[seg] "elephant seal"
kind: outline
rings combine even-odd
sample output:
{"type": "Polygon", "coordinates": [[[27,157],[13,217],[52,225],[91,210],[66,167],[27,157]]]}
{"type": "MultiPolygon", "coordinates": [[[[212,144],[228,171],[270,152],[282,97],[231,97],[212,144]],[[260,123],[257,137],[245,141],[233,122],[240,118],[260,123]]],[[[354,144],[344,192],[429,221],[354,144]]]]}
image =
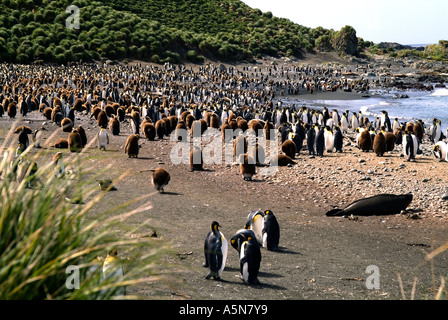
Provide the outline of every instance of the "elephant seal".
{"type": "Polygon", "coordinates": [[[325,216],[335,216],[356,215],[360,216],[383,215],[388,215],[397,214],[406,209],[413,199],[413,195],[410,193],[408,194],[397,195],[391,194],[381,194],[357,200],[353,202],[343,209],[334,209],[327,212],[325,216]]]}

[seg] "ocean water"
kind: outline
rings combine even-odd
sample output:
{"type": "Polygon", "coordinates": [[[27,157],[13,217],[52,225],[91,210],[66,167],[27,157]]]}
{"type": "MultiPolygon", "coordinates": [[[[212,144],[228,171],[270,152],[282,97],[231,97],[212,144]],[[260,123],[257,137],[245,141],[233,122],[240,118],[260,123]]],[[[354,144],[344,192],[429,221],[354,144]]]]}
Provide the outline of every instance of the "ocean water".
{"type": "Polygon", "coordinates": [[[328,110],[337,109],[339,113],[346,111],[356,112],[360,111],[372,121],[381,115],[383,110],[387,111],[392,123],[396,117],[401,122],[408,122],[422,119],[428,129],[431,124],[433,117],[441,120],[442,129],[445,135],[448,127],[448,89],[444,88],[436,88],[435,90],[427,92],[417,91],[371,91],[371,98],[364,98],[361,100],[323,100],[306,103],[304,104],[320,110],[319,106],[327,105],[328,110]],[[397,98],[397,95],[406,95],[410,98],[397,98]]]}

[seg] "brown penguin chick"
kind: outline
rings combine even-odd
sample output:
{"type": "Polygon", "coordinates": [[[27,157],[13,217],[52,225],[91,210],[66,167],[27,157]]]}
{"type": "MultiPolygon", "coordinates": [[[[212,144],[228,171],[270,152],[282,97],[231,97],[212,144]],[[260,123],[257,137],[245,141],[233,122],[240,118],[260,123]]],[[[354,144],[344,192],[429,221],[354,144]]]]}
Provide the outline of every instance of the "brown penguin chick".
{"type": "Polygon", "coordinates": [[[281,146],[281,149],[283,153],[292,159],[294,160],[297,149],[295,144],[292,140],[288,139],[286,140],[285,140],[281,146]]]}
{"type": "Polygon", "coordinates": [[[380,157],[382,157],[387,150],[386,141],[386,139],[383,133],[381,132],[380,132],[376,134],[373,143],[373,150],[376,155],[380,157]]]}
{"type": "Polygon", "coordinates": [[[52,113],[53,109],[50,107],[45,107],[44,111],[43,109],[43,113],[44,117],[48,120],[51,120],[52,118],[52,113]]]}
{"type": "Polygon", "coordinates": [[[235,139],[233,145],[233,155],[237,158],[235,159],[239,159],[240,155],[243,154],[247,153],[248,149],[248,141],[246,137],[244,136],[242,132],[240,132],[238,136],[235,139]]]}
{"type": "Polygon", "coordinates": [[[162,168],[158,168],[154,170],[152,175],[151,182],[155,188],[155,189],[161,193],[164,193],[164,187],[168,184],[170,180],[170,176],[169,172],[162,168]]]}
{"type": "Polygon", "coordinates": [[[185,122],[187,126],[187,127],[190,131],[193,125],[193,122],[196,120],[194,116],[190,113],[186,115],[185,122]]]}
{"type": "Polygon", "coordinates": [[[394,150],[395,146],[395,143],[397,138],[394,133],[388,132],[387,132],[383,135],[385,136],[386,148],[386,152],[390,152],[394,150]]]}
{"type": "Polygon", "coordinates": [[[414,127],[414,123],[412,122],[408,122],[410,123],[407,123],[405,127],[405,131],[408,131],[408,133],[413,133],[414,127]]]}
{"type": "Polygon", "coordinates": [[[362,151],[367,152],[371,150],[372,148],[372,141],[371,136],[369,130],[368,131],[367,129],[362,132],[361,133],[358,140],[358,146],[362,151]]]}
{"type": "Polygon", "coordinates": [[[243,130],[241,131],[246,132],[248,129],[248,124],[247,120],[243,119],[237,121],[238,127],[238,129],[243,130]]]}
{"type": "Polygon", "coordinates": [[[272,122],[266,121],[266,122],[263,129],[266,140],[270,140],[275,138],[275,136],[273,137],[271,137],[271,132],[275,132],[276,131],[271,131],[275,129],[275,128],[272,122]]]}
{"type": "Polygon", "coordinates": [[[190,114],[192,114],[188,111],[183,111],[180,116],[180,120],[182,120],[185,124],[186,122],[186,117],[190,114]]]}
{"type": "Polygon", "coordinates": [[[107,104],[104,108],[104,112],[106,113],[107,117],[112,117],[116,112],[114,108],[111,104],[107,104]]]}
{"type": "Polygon", "coordinates": [[[53,146],[55,148],[61,149],[65,149],[69,147],[68,140],[63,138],[60,138],[56,140],[53,146]]]}
{"type": "Polygon", "coordinates": [[[279,166],[287,166],[291,164],[296,164],[296,163],[293,159],[288,156],[284,154],[280,154],[278,155],[272,159],[271,160],[271,166],[274,162],[275,163],[279,166]]]}
{"type": "Polygon", "coordinates": [[[162,120],[158,120],[155,125],[157,136],[159,140],[163,140],[164,136],[165,136],[166,132],[165,122],[162,120]]]}
{"type": "Polygon", "coordinates": [[[170,122],[170,126],[172,130],[176,130],[174,129],[176,128],[179,121],[178,117],[174,115],[169,116],[168,118],[170,122]]]}
{"type": "Polygon", "coordinates": [[[72,131],[73,129],[73,124],[72,120],[68,118],[64,118],[61,122],[61,127],[63,132],[68,132],[68,133],[72,131]]]}
{"type": "Polygon", "coordinates": [[[7,109],[7,113],[10,118],[15,118],[17,114],[17,106],[15,102],[10,102],[8,105],[7,109]]]}
{"type": "Polygon", "coordinates": [[[87,144],[87,136],[84,128],[80,125],[81,126],[78,126],[77,130],[81,138],[82,145],[83,149],[87,144]]]}
{"type": "Polygon", "coordinates": [[[118,119],[118,116],[112,116],[109,121],[109,130],[111,131],[112,135],[114,135],[116,136],[120,134],[120,123],[118,119]]]}
{"type": "Polygon", "coordinates": [[[212,128],[219,129],[220,125],[220,119],[218,115],[214,113],[212,113],[210,117],[210,123],[209,127],[212,128]]]}
{"type": "Polygon", "coordinates": [[[263,131],[264,127],[263,126],[258,120],[254,119],[251,119],[248,124],[249,128],[249,132],[255,135],[255,136],[259,136],[264,134],[263,131]]]}
{"type": "Polygon", "coordinates": [[[125,107],[121,106],[117,109],[117,115],[120,122],[123,122],[124,121],[126,112],[125,107]]]}
{"type": "Polygon", "coordinates": [[[98,114],[97,121],[98,126],[101,128],[107,128],[108,122],[109,122],[108,117],[105,111],[101,110],[98,114]]]}
{"type": "Polygon", "coordinates": [[[230,117],[229,120],[229,124],[233,131],[234,131],[238,129],[238,125],[236,119],[230,120],[230,117]]]}
{"type": "Polygon", "coordinates": [[[165,125],[165,135],[168,136],[170,135],[173,129],[171,126],[171,123],[168,117],[164,117],[160,120],[164,121],[165,125]]]}
{"type": "Polygon", "coordinates": [[[203,160],[202,151],[199,147],[195,146],[193,146],[193,150],[190,153],[189,161],[190,167],[190,171],[202,171],[203,169],[203,160]]]}
{"type": "Polygon", "coordinates": [[[228,124],[228,119],[225,119],[225,121],[221,128],[222,141],[227,142],[231,142],[233,139],[233,130],[229,123],[228,124]]]}
{"type": "Polygon", "coordinates": [[[201,125],[201,135],[205,133],[207,131],[208,127],[207,122],[203,119],[198,120],[200,121],[201,125]]]}
{"type": "Polygon", "coordinates": [[[137,158],[139,153],[139,143],[138,145],[139,135],[137,134],[132,134],[128,136],[128,137],[125,144],[125,153],[129,155],[127,156],[130,158],[137,158]]]}
{"type": "Polygon", "coordinates": [[[147,139],[150,141],[154,141],[156,136],[156,128],[153,123],[147,122],[142,126],[142,132],[146,139],[147,139]]]}
{"type": "Polygon", "coordinates": [[[187,128],[185,124],[181,119],[176,126],[175,133],[175,139],[179,140],[177,141],[182,141],[182,139],[186,140],[182,142],[187,142],[188,135],[187,132],[187,128]]]}
{"type": "Polygon", "coordinates": [[[419,142],[420,143],[422,143],[424,132],[423,126],[421,122],[421,119],[414,124],[413,131],[419,142]]]}
{"type": "Polygon", "coordinates": [[[242,176],[245,181],[252,181],[252,177],[256,174],[256,164],[255,159],[250,156],[247,154],[241,154],[239,158],[240,168],[240,172],[242,176]]]}
{"type": "Polygon", "coordinates": [[[80,152],[82,149],[82,142],[81,137],[78,130],[77,129],[73,129],[71,133],[69,133],[68,138],[68,146],[70,151],[73,152],[80,152]]]}

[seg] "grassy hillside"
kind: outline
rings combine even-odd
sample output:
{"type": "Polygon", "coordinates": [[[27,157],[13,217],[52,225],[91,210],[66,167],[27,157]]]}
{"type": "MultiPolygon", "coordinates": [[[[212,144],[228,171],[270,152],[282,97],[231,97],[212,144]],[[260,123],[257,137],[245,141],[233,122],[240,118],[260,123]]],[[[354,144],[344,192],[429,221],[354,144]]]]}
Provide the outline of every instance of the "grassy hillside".
{"type": "Polygon", "coordinates": [[[318,44],[319,49],[346,51],[344,45],[349,42],[356,50],[364,45],[363,41],[357,42],[355,29],[350,29],[351,33],[334,31],[321,28],[313,29],[296,24],[288,20],[274,17],[272,13],[250,8],[239,0],[189,0],[185,1],[175,0],[94,1],[90,0],[53,1],[43,0],[0,0],[0,61],[26,63],[35,61],[63,63],[69,61],[88,61],[101,59],[139,59],[156,62],[179,62],[184,59],[199,63],[206,57],[225,61],[236,60],[251,60],[263,55],[300,57],[306,52],[312,52],[318,44]],[[68,5],[74,5],[80,8],[79,30],[66,28],[66,21],[70,14],[65,11],[68,5]],[[355,38],[345,42],[345,34],[355,38]]]}

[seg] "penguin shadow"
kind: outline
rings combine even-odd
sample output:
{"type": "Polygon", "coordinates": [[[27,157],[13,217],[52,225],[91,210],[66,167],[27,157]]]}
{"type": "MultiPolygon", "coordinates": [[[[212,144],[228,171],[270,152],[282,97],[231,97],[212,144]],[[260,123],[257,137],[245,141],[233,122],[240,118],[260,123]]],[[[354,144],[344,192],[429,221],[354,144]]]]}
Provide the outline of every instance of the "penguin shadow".
{"type": "Polygon", "coordinates": [[[180,193],[174,192],[165,191],[164,192],[160,192],[159,194],[164,195],[175,195],[179,196],[184,194],[180,193]]]}
{"type": "Polygon", "coordinates": [[[299,255],[303,255],[302,253],[290,250],[289,249],[285,247],[280,246],[275,250],[268,251],[270,252],[284,254],[290,254],[299,255]]]}
{"type": "Polygon", "coordinates": [[[216,170],[212,169],[208,169],[204,168],[202,169],[188,169],[189,172],[216,172],[216,170]]]}

